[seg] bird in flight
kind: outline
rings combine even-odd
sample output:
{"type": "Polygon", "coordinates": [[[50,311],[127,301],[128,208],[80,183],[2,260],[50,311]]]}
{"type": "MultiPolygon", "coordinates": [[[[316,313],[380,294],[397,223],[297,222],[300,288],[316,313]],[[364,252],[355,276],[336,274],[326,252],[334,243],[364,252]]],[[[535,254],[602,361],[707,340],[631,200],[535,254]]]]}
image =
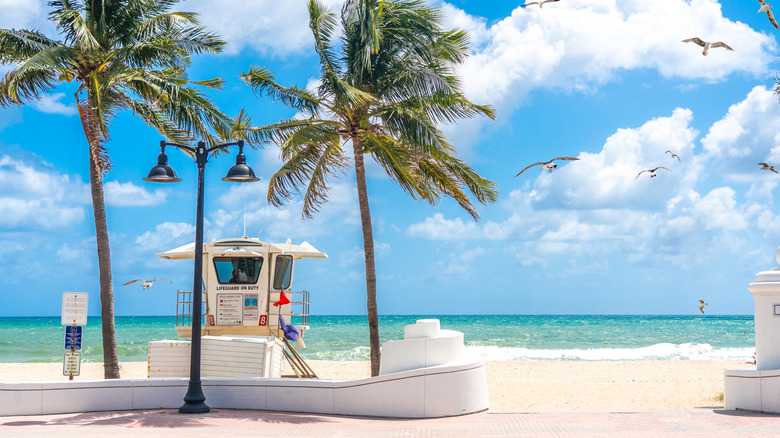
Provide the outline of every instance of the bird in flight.
{"type": "Polygon", "coordinates": [[[122,285],[123,286],[124,286],[137,282],[141,281],[142,283],[142,290],[146,290],[146,289],[150,288],[155,281],[165,281],[170,283],[173,284],[173,283],[165,279],[164,279],[158,278],[160,279],[146,280],[142,279],[138,279],[132,280],[122,285]]]}
{"type": "Polygon", "coordinates": [[[772,5],[767,3],[763,0],[758,0],[761,6],[757,13],[766,12],[769,20],[772,25],[780,30],[780,27],[774,17],[772,10],[771,11],[772,5]]]}
{"type": "Polygon", "coordinates": [[[671,154],[672,159],[673,158],[677,158],[679,162],[680,160],[680,159],[678,155],[669,150],[668,150],[665,152],[671,154]]]}
{"type": "Polygon", "coordinates": [[[646,172],[650,173],[650,177],[653,178],[657,176],[656,171],[659,169],[663,169],[671,172],[670,170],[662,166],[660,166],[653,169],[648,169],[640,171],[636,178],[634,179],[638,179],[638,178],[641,174],[646,172]]]}
{"type": "Polygon", "coordinates": [[[698,299],[699,303],[700,303],[698,307],[702,314],[704,314],[704,307],[708,305],[708,303],[705,303],[703,299],[698,299]]]}
{"type": "Polygon", "coordinates": [[[530,168],[537,165],[541,165],[540,171],[547,170],[550,172],[558,167],[553,161],[560,160],[579,160],[579,158],[569,157],[558,157],[546,162],[538,162],[530,165],[525,168],[518,173],[515,177],[519,176],[521,174],[530,168]]]}
{"type": "Polygon", "coordinates": [[[734,50],[726,44],[722,42],[706,42],[697,37],[686,39],[681,41],[686,43],[693,42],[705,48],[702,52],[703,56],[707,56],[709,49],[714,48],[722,47],[730,51],[734,50]]]}
{"type": "Polygon", "coordinates": [[[542,0],[544,1],[539,1],[524,3],[526,4],[520,5],[520,6],[524,8],[531,5],[538,4],[541,9],[544,3],[552,2],[556,2],[560,0],[542,0]]]}
{"type": "Polygon", "coordinates": [[[774,167],[767,164],[767,163],[762,162],[757,164],[763,166],[760,170],[769,170],[777,174],[778,173],[780,173],[774,167]]]}

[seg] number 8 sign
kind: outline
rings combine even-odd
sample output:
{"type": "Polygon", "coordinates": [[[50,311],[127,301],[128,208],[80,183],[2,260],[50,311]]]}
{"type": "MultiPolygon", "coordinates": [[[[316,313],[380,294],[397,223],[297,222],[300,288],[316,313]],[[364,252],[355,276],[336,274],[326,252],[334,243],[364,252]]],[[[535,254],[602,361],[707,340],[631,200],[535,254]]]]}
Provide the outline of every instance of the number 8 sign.
{"type": "Polygon", "coordinates": [[[268,315],[260,315],[259,318],[259,326],[266,326],[267,324],[268,315]]]}

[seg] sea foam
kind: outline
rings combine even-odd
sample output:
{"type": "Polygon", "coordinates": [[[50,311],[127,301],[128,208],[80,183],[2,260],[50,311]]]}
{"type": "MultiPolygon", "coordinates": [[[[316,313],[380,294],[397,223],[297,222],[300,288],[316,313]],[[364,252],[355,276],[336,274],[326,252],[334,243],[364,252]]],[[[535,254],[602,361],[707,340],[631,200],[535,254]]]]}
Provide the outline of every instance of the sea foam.
{"type": "Polygon", "coordinates": [[[647,347],[629,348],[560,349],[532,349],[517,347],[478,346],[466,346],[467,352],[486,361],[538,361],[551,360],[574,361],[612,361],[637,360],[752,360],[754,348],[714,348],[708,344],[683,343],[683,344],[659,343],[647,347]]]}

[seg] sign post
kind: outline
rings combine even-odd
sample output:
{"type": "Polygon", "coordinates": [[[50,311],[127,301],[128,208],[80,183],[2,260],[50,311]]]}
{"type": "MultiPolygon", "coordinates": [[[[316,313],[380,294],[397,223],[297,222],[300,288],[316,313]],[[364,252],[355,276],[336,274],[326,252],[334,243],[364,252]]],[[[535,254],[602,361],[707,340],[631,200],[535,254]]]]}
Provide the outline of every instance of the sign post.
{"type": "Polygon", "coordinates": [[[65,339],[65,350],[63,366],[63,375],[68,375],[70,380],[79,375],[80,371],[82,331],[83,327],[87,322],[88,294],[79,292],[65,292],[63,295],[61,324],[66,326],[65,339]]]}

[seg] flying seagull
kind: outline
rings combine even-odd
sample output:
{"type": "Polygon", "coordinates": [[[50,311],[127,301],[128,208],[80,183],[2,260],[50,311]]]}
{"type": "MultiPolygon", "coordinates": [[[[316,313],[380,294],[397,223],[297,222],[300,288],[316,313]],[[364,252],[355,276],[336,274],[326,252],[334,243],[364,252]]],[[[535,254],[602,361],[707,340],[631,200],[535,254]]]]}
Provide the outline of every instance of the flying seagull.
{"type": "Polygon", "coordinates": [[[547,170],[551,172],[552,170],[557,168],[557,165],[552,162],[559,160],[579,160],[579,158],[569,157],[558,157],[546,162],[538,162],[530,165],[525,168],[518,173],[515,177],[519,176],[521,174],[530,168],[536,165],[541,165],[540,171],[547,170]]]}
{"type": "Polygon", "coordinates": [[[704,307],[708,305],[708,303],[705,303],[703,299],[698,299],[699,303],[700,303],[698,307],[702,314],[704,314],[704,307]]]}
{"type": "Polygon", "coordinates": [[[560,0],[542,0],[544,1],[539,1],[524,3],[526,4],[520,5],[520,6],[524,8],[531,5],[538,4],[541,9],[544,3],[552,2],[556,2],[560,0]]]}
{"type": "Polygon", "coordinates": [[[703,55],[706,56],[710,48],[714,48],[723,47],[730,51],[734,50],[726,44],[722,42],[706,42],[697,37],[686,39],[681,41],[686,43],[693,42],[705,48],[702,52],[703,55]]]}
{"type": "Polygon", "coordinates": [[[780,29],[780,27],[775,19],[771,10],[772,6],[771,4],[767,3],[763,0],[758,0],[761,6],[757,13],[766,12],[767,15],[769,20],[773,26],[779,29],[780,29]]]}
{"type": "Polygon", "coordinates": [[[760,170],[769,170],[775,173],[780,173],[774,167],[767,164],[767,163],[762,162],[757,164],[763,166],[760,170]]]}
{"type": "Polygon", "coordinates": [[[158,278],[160,279],[146,280],[142,279],[138,279],[132,280],[122,285],[123,286],[125,286],[139,281],[143,282],[142,285],[142,289],[145,290],[151,287],[154,282],[157,281],[165,281],[170,283],[173,284],[173,283],[165,279],[164,279],[158,278]]]}
{"type": "Polygon", "coordinates": [[[677,158],[679,162],[680,160],[680,159],[678,155],[669,150],[668,150],[665,152],[671,154],[672,159],[673,158],[677,158]]]}
{"type": "Polygon", "coordinates": [[[656,171],[659,169],[664,169],[671,172],[670,170],[662,166],[660,166],[653,169],[648,169],[640,171],[639,173],[635,179],[639,179],[638,178],[641,174],[645,172],[649,172],[650,173],[650,177],[653,178],[657,176],[656,171]]]}

